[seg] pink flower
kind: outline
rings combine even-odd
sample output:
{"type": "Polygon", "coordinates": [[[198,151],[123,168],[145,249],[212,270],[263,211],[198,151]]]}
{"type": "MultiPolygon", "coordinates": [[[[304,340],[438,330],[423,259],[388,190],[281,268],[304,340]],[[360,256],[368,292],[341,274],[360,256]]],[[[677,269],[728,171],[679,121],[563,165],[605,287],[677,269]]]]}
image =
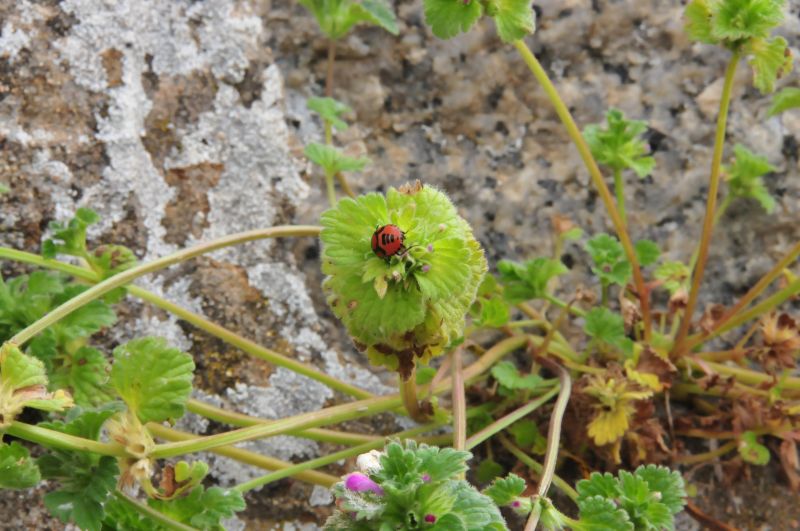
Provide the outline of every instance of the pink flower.
{"type": "Polygon", "coordinates": [[[422,267],[422,272],[427,273],[430,269],[430,265],[428,264],[424,264],[422,267]]]}
{"type": "Polygon", "coordinates": [[[423,473],[421,477],[423,481],[427,483],[428,482],[431,480],[431,476],[429,474],[425,473],[423,473]]]}
{"type": "Polygon", "coordinates": [[[436,516],[432,514],[426,514],[424,518],[425,522],[430,523],[435,523],[436,521],[436,516]]]}
{"type": "Polygon", "coordinates": [[[348,475],[345,480],[345,487],[350,490],[358,492],[370,491],[378,495],[383,495],[384,491],[380,486],[364,474],[355,472],[348,475]]]}

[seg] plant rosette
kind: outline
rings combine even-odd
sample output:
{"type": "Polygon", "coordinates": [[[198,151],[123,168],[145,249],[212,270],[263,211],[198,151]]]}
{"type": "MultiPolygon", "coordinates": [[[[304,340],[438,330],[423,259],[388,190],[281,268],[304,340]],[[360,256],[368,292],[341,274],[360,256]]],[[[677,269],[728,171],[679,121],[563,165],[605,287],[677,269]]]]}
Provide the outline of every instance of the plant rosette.
{"type": "Polygon", "coordinates": [[[488,268],[482,248],[473,235],[471,228],[444,193],[418,182],[390,189],[386,195],[371,193],[352,199],[346,198],[322,215],[322,270],[327,276],[322,285],[328,302],[337,317],[341,319],[359,350],[366,351],[371,363],[398,371],[406,381],[412,374],[416,363],[427,363],[432,357],[443,353],[448,345],[462,337],[466,314],[475,299],[478,288],[488,268]],[[402,249],[383,259],[372,250],[372,237],[378,228],[393,224],[404,233],[402,249]]]}

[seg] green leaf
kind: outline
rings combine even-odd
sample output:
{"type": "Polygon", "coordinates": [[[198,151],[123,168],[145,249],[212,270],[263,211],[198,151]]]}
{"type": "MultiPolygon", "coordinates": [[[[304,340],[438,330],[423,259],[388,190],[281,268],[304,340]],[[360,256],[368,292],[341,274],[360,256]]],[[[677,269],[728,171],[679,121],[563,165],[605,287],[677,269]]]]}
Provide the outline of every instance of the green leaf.
{"type": "Polygon", "coordinates": [[[775,82],[792,70],[792,54],[784,37],[777,37],[770,39],[752,39],[745,49],[749,56],[748,61],[753,71],[753,79],[754,85],[762,94],[773,93],[775,82]]]}
{"type": "Polygon", "coordinates": [[[425,385],[431,382],[437,371],[432,367],[427,366],[417,367],[416,376],[416,381],[417,385],[425,385]]]}
{"type": "Polygon", "coordinates": [[[674,261],[670,262],[665,262],[658,266],[654,272],[654,277],[659,280],[663,281],[664,287],[673,295],[681,288],[687,288],[690,274],[689,267],[680,262],[674,261]]]}
{"type": "MultiPolygon", "coordinates": [[[[107,304],[99,300],[94,300],[80,307],[53,325],[59,344],[63,345],[77,338],[88,337],[105,328],[113,325],[116,321],[116,314],[107,304]]],[[[85,286],[69,286],[61,296],[55,298],[54,302],[59,305],[85,290],[85,286]]]]}
{"type": "Polygon", "coordinates": [[[314,97],[307,101],[307,108],[319,114],[323,121],[342,131],[347,129],[347,123],[340,118],[344,114],[352,112],[352,108],[341,102],[333,98],[327,97],[322,98],[314,97]]]}
{"type": "Polygon", "coordinates": [[[690,39],[710,44],[715,44],[719,41],[712,34],[712,19],[713,15],[709,4],[715,0],[692,0],[687,6],[685,10],[684,15],[686,21],[685,28],[690,39]]]}
{"type": "Polygon", "coordinates": [[[783,0],[719,0],[712,3],[712,25],[711,33],[716,40],[737,41],[747,39],[768,37],[771,30],[779,25],[783,19],[783,0]]]}
{"type": "Polygon", "coordinates": [[[14,441],[9,444],[0,443],[0,488],[9,489],[24,489],[31,488],[37,485],[41,479],[41,474],[36,464],[30,457],[28,450],[18,442],[14,441]]]}
{"type": "Polygon", "coordinates": [[[534,33],[535,29],[535,13],[531,3],[527,0],[498,0],[495,2],[488,4],[490,6],[488,14],[494,18],[497,28],[498,34],[504,42],[509,43],[522,39],[526,36],[534,33]]]}
{"type": "Polygon", "coordinates": [[[734,163],[729,166],[725,167],[726,178],[730,192],[735,197],[756,199],[767,213],[771,213],[775,206],[775,201],[768,192],[761,177],[776,170],[768,161],[766,157],[754,154],[741,144],[734,146],[735,158],[734,163]]]}
{"type": "Polygon", "coordinates": [[[430,482],[436,482],[454,478],[467,470],[466,461],[473,457],[470,452],[456,450],[452,448],[439,448],[434,446],[420,445],[416,452],[420,460],[419,469],[430,476],[430,482]]]}
{"type": "Polygon", "coordinates": [[[632,269],[630,264],[627,260],[622,246],[617,239],[605,233],[601,233],[592,238],[586,243],[585,248],[589,253],[596,265],[592,268],[593,273],[600,279],[603,284],[617,284],[623,286],[626,284],[632,273],[632,269]]]}
{"type": "Polygon", "coordinates": [[[5,194],[10,192],[10,188],[5,184],[4,183],[0,183],[0,195],[5,194]]]}
{"type": "Polygon", "coordinates": [[[508,430],[514,438],[517,445],[526,450],[540,455],[545,453],[547,442],[545,437],[540,432],[536,423],[529,419],[523,419],[518,421],[508,428],[508,430]]]}
{"type": "Polygon", "coordinates": [[[578,481],[576,488],[579,495],[578,501],[593,497],[598,496],[612,500],[620,496],[622,492],[618,480],[610,473],[605,473],[593,472],[588,479],[578,481]]]}
{"type": "Polygon", "coordinates": [[[116,486],[116,478],[118,471],[116,459],[108,456],[97,457],[94,463],[83,454],[59,452],[55,454],[42,456],[38,461],[43,477],[59,479],[62,485],[59,489],[45,495],[44,503],[51,513],[64,523],[72,522],[83,530],[100,531],[104,514],[103,505],[110,497],[116,486]]]}
{"type": "Polygon", "coordinates": [[[381,0],[362,0],[360,6],[366,13],[363,19],[365,22],[369,22],[382,28],[396,36],[399,32],[395,15],[389,4],[381,0]]]}
{"type": "Polygon", "coordinates": [[[111,373],[111,383],[119,395],[142,422],[161,422],[180,418],[184,413],[185,403],[191,393],[194,364],[191,356],[175,348],[171,348],[164,339],[152,337],[133,340],[114,349],[114,362],[111,373]]]}
{"type": "Polygon", "coordinates": [[[74,407],[68,412],[63,420],[45,422],[41,422],[39,426],[57,431],[78,437],[94,440],[98,440],[100,435],[101,430],[106,421],[115,414],[124,410],[124,405],[118,401],[105,403],[101,406],[92,408],[74,407]]]}
{"type": "Polygon", "coordinates": [[[521,375],[517,368],[513,363],[507,361],[503,361],[494,365],[491,370],[491,374],[498,382],[501,386],[511,390],[522,390],[533,391],[539,388],[543,381],[541,377],[535,374],[521,375]]]}
{"type": "Polygon", "coordinates": [[[85,406],[98,405],[112,399],[108,383],[111,366],[103,353],[91,347],[82,347],[70,357],[69,363],[58,368],[51,376],[52,384],[59,388],[69,388],[77,405],[85,406]]]}
{"type": "Polygon", "coordinates": [[[785,111],[796,108],[800,108],[800,88],[794,87],[786,87],[774,95],[772,103],[768,112],[768,116],[772,117],[785,111]]]}
{"type": "Polygon", "coordinates": [[[460,33],[469,31],[472,27],[483,14],[483,4],[477,0],[469,0],[465,2],[461,0],[424,0],[424,10],[426,22],[431,28],[434,35],[442,39],[449,39],[460,33]]]}
{"type": "Polygon", "coordinates": [[[480,493],[466,481],[454,481],[453,491],[456,498],[450,514],[458,515],[468,531],[507,531],[507,528],[498,508],[490,497],[480,493]]]}
{"type": "Polygon", "coordinates": [[[479,299],[480,309],[479,325],[489,327],[500,327],[508,323],[510,316],[508,304],[503,300],[497,297],[489,299],[483,298],[479,299]]]}
{"type": "Polygon", "coordinates": [[[657,262],[660,256],[660,250],[657,244],[650,240],[638,240],[634,246],[637,259],[642,267],[645,267],[653,264],[657,262]]]}
{"type": "Polygon", "coordinates": [[[44,258],[53,259],[58,254],[63,254],[81,257],[88,257],[86,242],[86,228],[100,220],[99,214],[88,208],[79,208],[74,216],[68,223],[64,224],[57,222],[51,222],[49,228],[54,234],[53,238],[44,242],[42,250],[42,254],[44,258]]]}
{"type": "Polygon", "coordinates": [[[299,0],[301,4],[309,10],[315,17],[320,27],[325,34],[332,39],[337,40],[344,36],[356,25],[360,23],[366,23],[379,26],[396,35],[398,31],[395,17],[390,7],[383,0],[365,0],[361,3],[353,2],[349,0],[299,0]]]}
{"type": "Polygon", "coordinates": [[[625,334],[624,323],[622,316],[613,312],[606,308],[602,307],[596,307],[589,311],[585,317],[585,324],[584,329],[586,334],[597,340],[609,345],[617,347],[625,353],[628,353],[628,347],[625,334]]]}
{"type": "Polygon", "coordinates": [[[501,283],[504,287],[504,296],[509,302],[514,303],[544,297],[547,292],[547,285],[553,279],[569,271],[567,267],[559,260],[543,258],[539,258],[522,263],[502,260],[497,265],[501,283]]]}
{"type": "Polygon", "coordinates": [[[682,511],[685,504],[686,493],[683,479],[678,471],[672,471],[668,467],[652,465],[641,465],[635,470],[635,475],[643,479],[648,485],[650,492],[657,493],[661,503],[667,507],[672,515],[675,515],[682,511]]]}
{"type": "Polygon", "coordinates": [[[227,490],[217,487],[213,487],[206,489],[201,485],[196,487],[186,496],[167,501],[149,499],[149,505],[162,513],[179,522],[190,525],[202,530],[223,530],[221,520],[235,517],[235,513],[245,509],[246,505],[241,493],[232,489],[227,490]]]}
{"type": "Polygon", "coordinates": [[[738,448],[739,453],[744,461],[757,465],[765,465],[769,462],[770,456],[769,450],[763,445],[758,442],[756,434],[751,431],[745,431],[740,438],[738,448]]]}
{"type": "Polygon", "coordinates": [[[504,506],[510,504],[513,500],[522,495],[526,487],[525,481],[520,477],[512,473],[506,477],[497,479],[482,493],[491,498],[497,506],[504,506]]]}
{"type": "Polygon", "coordinates": [[[599,124],[587,126],[584,131],[584,136],[593,154],[599,163],[607,165],[616,171],[631,169],[640,177],[645,177],[651,173],[655,164],[654,158],[648,156],[649,146],[640,136],[647,131],[647,122],[635,120],[626,120],[623,113],[619,110],[611,108],[606,115],[608,128],[602,129],[599,124]]]}
{"type": "Polygon", "coordinates": [[[573,531],[606,531],[610,530],[619,531],[631,531],[635,528],[628,515],[624,510],[617,508],[614,502],[610,499],[600,496],[593,496],[581,499],[578,501],[580,519],[577,525],[573,526],[573,531]]]}
{"type": "Polygon", "coordinates": [[[332,146],[316,143],[312,143],[306,147],[304,153],[311,161],[322,167],[326,175],[332,176],[343,171],[362,171],[366,165],[370,163],[369,159],[365,157],[355,158],[344,155],[340,150],[332,146]]]}
{"type": "Polygon", "coordinates": [[[498,477],[504,473],[504,467],[492,459],[487,458],[481,461],[476,470],[476,476],[479,483],[487,483],[498,477]]]}
{"type": "Polygon", "coordinates": [[[89,261],[93,269],[98,272],[103,279],[108,278],[118,273],[129,269],[133,267],[137,264],[137,259],[133,251],[126,247],[121,245],[100,245],[89,254],[89,261]]]}

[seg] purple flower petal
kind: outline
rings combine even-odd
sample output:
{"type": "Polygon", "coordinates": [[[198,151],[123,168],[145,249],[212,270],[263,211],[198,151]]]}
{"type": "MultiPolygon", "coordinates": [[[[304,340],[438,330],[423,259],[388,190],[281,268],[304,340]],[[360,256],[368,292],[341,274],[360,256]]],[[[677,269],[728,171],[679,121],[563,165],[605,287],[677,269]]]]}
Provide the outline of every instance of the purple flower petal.
{"type": "Polygon", "coordinates": [[[421,477],[423,481],[427,483],[428,482],[431,480],[431,476],[429,474],[425,473],[421,475],[421,477]]]}
{"type": "Polygon", "coordinates": [[[436,521],[436,516],[432,514],[426,514],[424,518],[425,522],[430,523],[435,523],[436,521]]]}
{"type": "Polygon", "coordinates": [[[347,489],[358,492],[370,491],[378,495],[383,495],[384,491],[381,487],[367,476],[360,473],[350,473],[345,480],[345,485],[347,489]]]}

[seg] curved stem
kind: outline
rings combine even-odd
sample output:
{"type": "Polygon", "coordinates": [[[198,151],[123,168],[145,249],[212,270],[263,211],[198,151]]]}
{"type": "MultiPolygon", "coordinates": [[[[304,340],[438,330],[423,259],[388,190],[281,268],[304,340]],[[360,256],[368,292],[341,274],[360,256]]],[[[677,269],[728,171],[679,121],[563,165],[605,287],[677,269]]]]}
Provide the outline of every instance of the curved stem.
{"type": "MultiPolygon", "coordinates": [[[[557,461],[560,441],[561,422],[570,398],[571,388],[571,380],[568,372],[563,367],[547,359],[548,364],[553,366],[557,371],[559,375],[560,386],[559,395],[552,414],[548,431],[548,442],[544,460],[544,467],[537,491],[538,497],[545,498],[553,478],[557,461]]],[[[538,522],[538,516],[537,512],[532,512],[525,526],[525,531],[534,531],[538,522]]]]}
{"type": "Polygon", "coordinates": [[[86,451],[101,455],[116,457],[128,457],[124,447],[116,443],[104,443],[64,433],[17,421],[13,421],[8,427],[0,431],[28,441],[37,443],[46,446],[63,450],[76,451],[86,451]]]}
{"type": "Polygon", "coordinates": [[[418,422],[424,422],[428,420],[428,416],[424,414],[420,407],[416,383],[416,368],[414,368],[407,380],[398,374],[400,393],[403,405],[411,418],[418,422]]]}
{"type": "Polygon", "coordinates": [[[688,465],[700,463],[718,458],[737,448],[737,440],[732,440],[715,450],[698,454],[679,456],[673,459],[673,462],[677,464],[688,465]]]}
{"type": "Polygon", "coordinates": [[[197,531],[197,528],[192,527],[173,520],[166,515],[147,505],[129,496],[118,490],[114,490],[114,496],[133,509],[137,512],[157,522],[168,529],[176,531],[197,531]]]}
{"type": "MultiPolygon", "coordinates": [[[[542,474],[543,470],[543,466],[537,462],[515,445],[502,434],[499,438],[501,444],[520,461],[532,469],[538,474],[542,474]]],[[[568,483],[557,475],[553,473],[553,484],[573,501],[577,501],[578,494],[568,483]]]]}
{"type": "Polygon", "coordinates": [[[469,437],[465,442],[465,449],[472,449],[486,440],[505,429],[549,401],[554,396],[559,392],[560,387],[554,387],[550,391],[530,402],[493,422],[489,425],[469,437]]]}
{"type": "Polygon", "coordinates": [[[686,351],[684,342],[687,336],[697,302],[700,287],[708,255],[710,241],[715,219],[715,215],[727,121],[735,73],[740,57],[738,52],[734,52],[726,69],[716,128],[715,142],[712,160],[711,173],[704,220],[701,236],[697,263],[692,275],[692,282],[688,301],[675,342],[673,357],[682,356],[686,351]]]}
{"type": "MultiPolygon", "coordinates": [[[[229,446],[210,449],[210,451],[262,469],[274,471],[281,471],[294,467],[291,463],[246,450],[229,446]]],[[[150,433],[160,438],[170,441],[195,441],[202,437],[149,422],[146,427],[150,433]]],[[[321,472],[308,470],[300,470],[289,474],[304,482],[325,487],[329,487],[337,482],[340,478],[321,472]]]]}
{"type": "MultiPolygon", "coordinates": [[[[283,367],[320,382],[335,390],[357,398],[370,398],[372,394],[320,371],[315,368],[260,345],[208,320],[202,316],[164,299],[153,293],[137,286],[129,285],[124,288],[131,294],[177,316],[187,322],[209,334],[239,348],[246,353],[278,366],[283,367]]],[[[60,271],[93,283],[99,283],[100,277],[91,270],[54,260],[48,260],[34,254],[0,247],[0,257],[60,271]]]]}
{"type": "Polygon", "coordinates": [[[688,351],[710,338],[715,336],[720,329],[753,301],[776,279],[780,276],[784,269],[790,266],[800,255],[800,243],[797,243],[789,252],[742,297],[738,300],[736,304],[727,311],[714,324],[711,330],[696,337],[692,337],[687,340],[685,350],[688,351]]]}
{"type": "Polygon", "coordinates": [[[645,284],[637,257],[623,220],[615,205],[614,200],[583,136],[574,121],[571,114],[544,70],[534,55],[522,40],[517,40],[514,44],[531,72],[541,85],[579,152],[589,172],[591,178],[606,208],[633,270],[633,279],[640,302],[644,326],[645,340],[650,341],[652,329],[649,301],[649,291],[645,284]]]}
{"type": "Polygon", "coordinates": [[[99,283],[64,303],[15,335],[10,341],[20,346],[48,327],[62,319],[72,312],[112,290],[125,285],[137,278],[146,274],[151,273],[197,256],[222,248],[250,241],[268,238],[291,236],[317,236],[322,228],[314,226],[278,226],[265,229],[260,229],[231,235],[200,244],[190,248],[182,250],[154,261],[142,264],[117,274],[99,283]]]}
{"type": "MultiPolygon", "coordinates": [[[[387,395],[339,405],[275,421],[267,425],[256,425],[214,435],[202,437],[194,440],[158,445],[150,455],[154,458],[169,457],[201,451],[245,441],[282,434],[292,430],[297,430],[334,424],[394,409],[403,404],[400,395],[387,395]]],[[[501,341],[485,352],[478,360],[463,371],[465,381],[469,382],[478,378],[496,362],[509,353],[525,345],[528,340],[523,336],[515,336],[501,341]]],[[[440,394],[452,389],[452,379],[447,379],[433,387],[433,394],[440,394]]]]}

